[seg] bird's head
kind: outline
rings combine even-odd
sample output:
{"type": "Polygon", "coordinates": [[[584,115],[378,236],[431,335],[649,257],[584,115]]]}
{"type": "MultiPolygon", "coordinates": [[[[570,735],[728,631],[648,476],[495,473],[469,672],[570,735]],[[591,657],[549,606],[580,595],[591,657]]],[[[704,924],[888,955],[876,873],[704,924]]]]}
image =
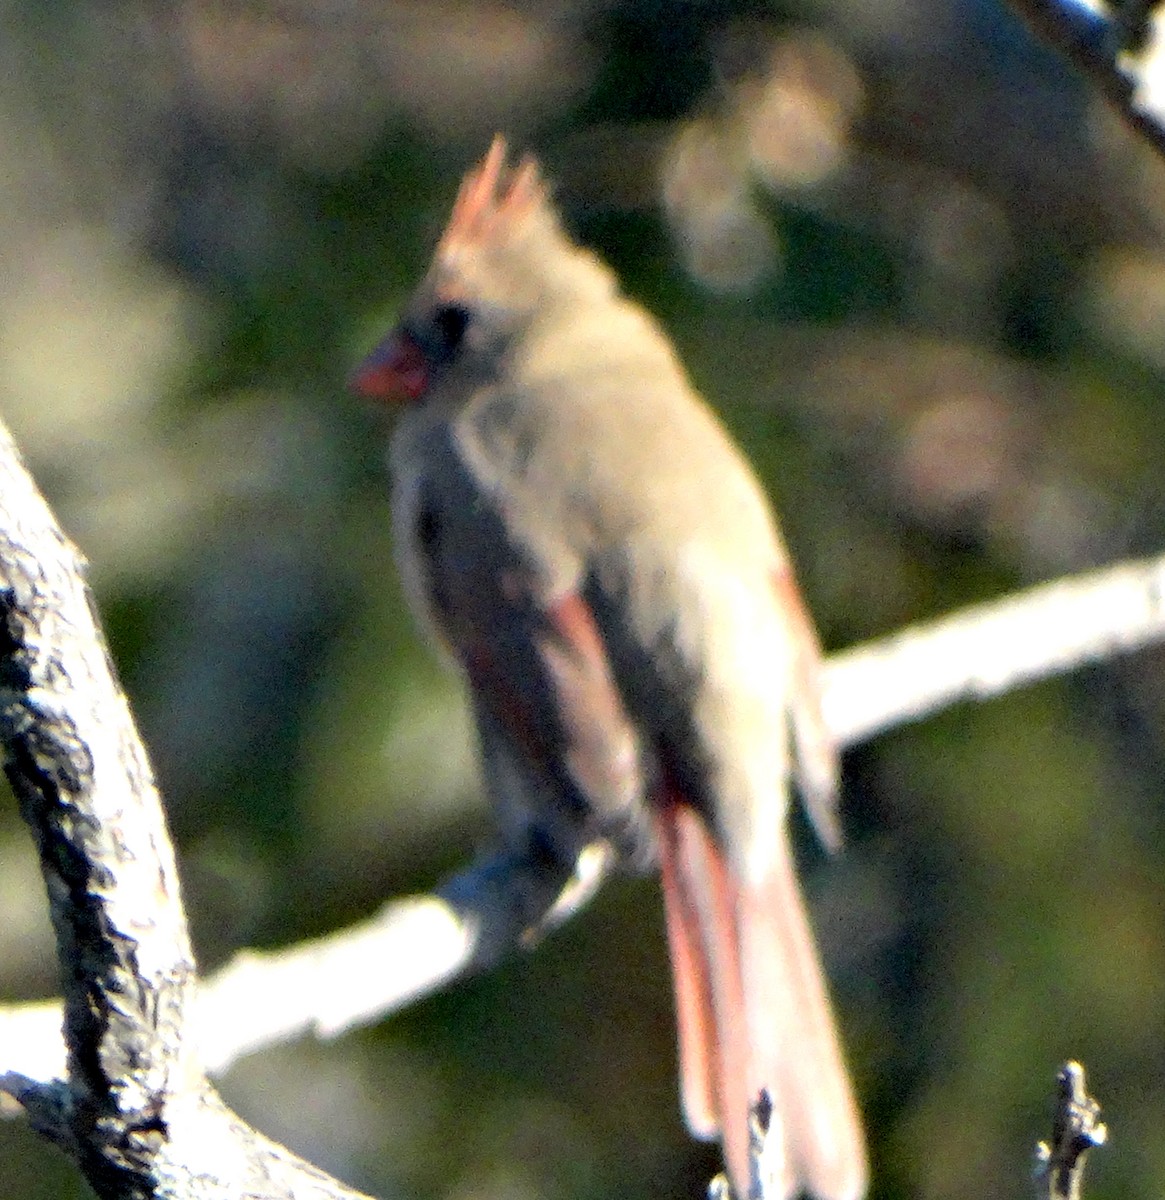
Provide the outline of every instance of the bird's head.
{"type": "Polygon", "coordinates": [[[498,134],[482,162],[465,176],[428,272],[404,308],[398,323],[357,369],[350,384],[357,394],[382,401],[417,401],[445,391],[447,383],[484,384],[500,373],[513,345],[538,324],[571,317],[590,302],[609,299],[615,288],[613,276],[592,254],[574,245],[564,232],[537,164],[529,155],[510,168],[505,140],[498,134]]]}

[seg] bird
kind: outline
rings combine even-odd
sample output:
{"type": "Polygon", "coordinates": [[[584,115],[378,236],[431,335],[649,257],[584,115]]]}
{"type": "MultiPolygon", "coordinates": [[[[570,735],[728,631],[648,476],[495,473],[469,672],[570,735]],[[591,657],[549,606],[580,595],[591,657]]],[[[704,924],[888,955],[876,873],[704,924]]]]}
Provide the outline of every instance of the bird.
{"type": "Polygon", "coordinates": [[[738,1197],[750,1195],[750,1108],[764,1091],[771,1102],[769,1144],[776,1137],[775,1177],[782,1197],[860,1200],[869,1180],[863,1131],[796,871],[787,820],[794,788],[826,847],[840,842],[837,753],[821,707],[821,651],[770,504],[748,462],[691,382],[660,323],[621,289],[612,270],[568,234],[540,166],[529,154],[513,162],[502,134],[461,184],[430,266],[387,334],[350,377],[353,392],[396,410],[389,451],[395,553],[409,606],[465,678],[485,786],[505,846],[567,871],[591,842],[605,842],[631,871],[659,870],[673,981],[683,1113],[694,1137],[721,1140],[729,1181],[738,1197]]]}

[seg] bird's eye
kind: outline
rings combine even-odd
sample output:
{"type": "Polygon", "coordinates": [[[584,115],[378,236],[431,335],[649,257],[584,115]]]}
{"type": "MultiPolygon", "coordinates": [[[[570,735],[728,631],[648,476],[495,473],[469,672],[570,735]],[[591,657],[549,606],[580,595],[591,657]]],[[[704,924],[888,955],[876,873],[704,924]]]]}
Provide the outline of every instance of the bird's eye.
{"type": "Polygon", "coordinates": [[[460,346],[471,320],[470,312],[466,307],[456,304],[446,304],[437,309],[432,318],[441,353],[445,356],[452,355],[460,346]]]}

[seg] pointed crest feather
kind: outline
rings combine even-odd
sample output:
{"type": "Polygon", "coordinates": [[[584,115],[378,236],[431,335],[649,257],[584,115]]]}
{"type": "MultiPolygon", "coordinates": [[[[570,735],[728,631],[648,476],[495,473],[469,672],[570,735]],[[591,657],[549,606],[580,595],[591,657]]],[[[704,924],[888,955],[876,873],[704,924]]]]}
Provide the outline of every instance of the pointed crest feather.
{"type": "Polygon", "coordinates": [[[507,168],[507,145],[504,136],[497,134],[481,164],[467,173],[461,184],[448,224],[438,246],[439,253],[460,246],[484,243],[497,234],[513,227],[542,204],[546,196],[546,188],[534,159],[527,155],[512,170],[507,168]]]}

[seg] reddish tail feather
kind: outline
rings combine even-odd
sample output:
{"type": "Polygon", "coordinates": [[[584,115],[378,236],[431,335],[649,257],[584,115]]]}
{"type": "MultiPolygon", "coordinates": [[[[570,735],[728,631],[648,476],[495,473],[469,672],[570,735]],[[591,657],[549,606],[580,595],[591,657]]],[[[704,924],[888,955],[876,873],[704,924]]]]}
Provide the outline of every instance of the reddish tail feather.
{"type": "Polygon", "coordinates": [[[772,1138],[779,1139],[781,1187],[786,1198],[804,1190],[821,1200],[857,1200],[866,1188],[866,1161],[860,1123],[833,1024],[823,979],[787,844],[770,877],[749,888],[738,885],[698,812],[683,802],[669,802],[660,812],[658,822],[662,884],[675,987],[683,1104],[688,1125],[697,1137],[722,1137],[729,1178],[738,1197],[748,1197],[750,1180],[748,1110],[763,1086],[773,1099],[772,1138]]]}

